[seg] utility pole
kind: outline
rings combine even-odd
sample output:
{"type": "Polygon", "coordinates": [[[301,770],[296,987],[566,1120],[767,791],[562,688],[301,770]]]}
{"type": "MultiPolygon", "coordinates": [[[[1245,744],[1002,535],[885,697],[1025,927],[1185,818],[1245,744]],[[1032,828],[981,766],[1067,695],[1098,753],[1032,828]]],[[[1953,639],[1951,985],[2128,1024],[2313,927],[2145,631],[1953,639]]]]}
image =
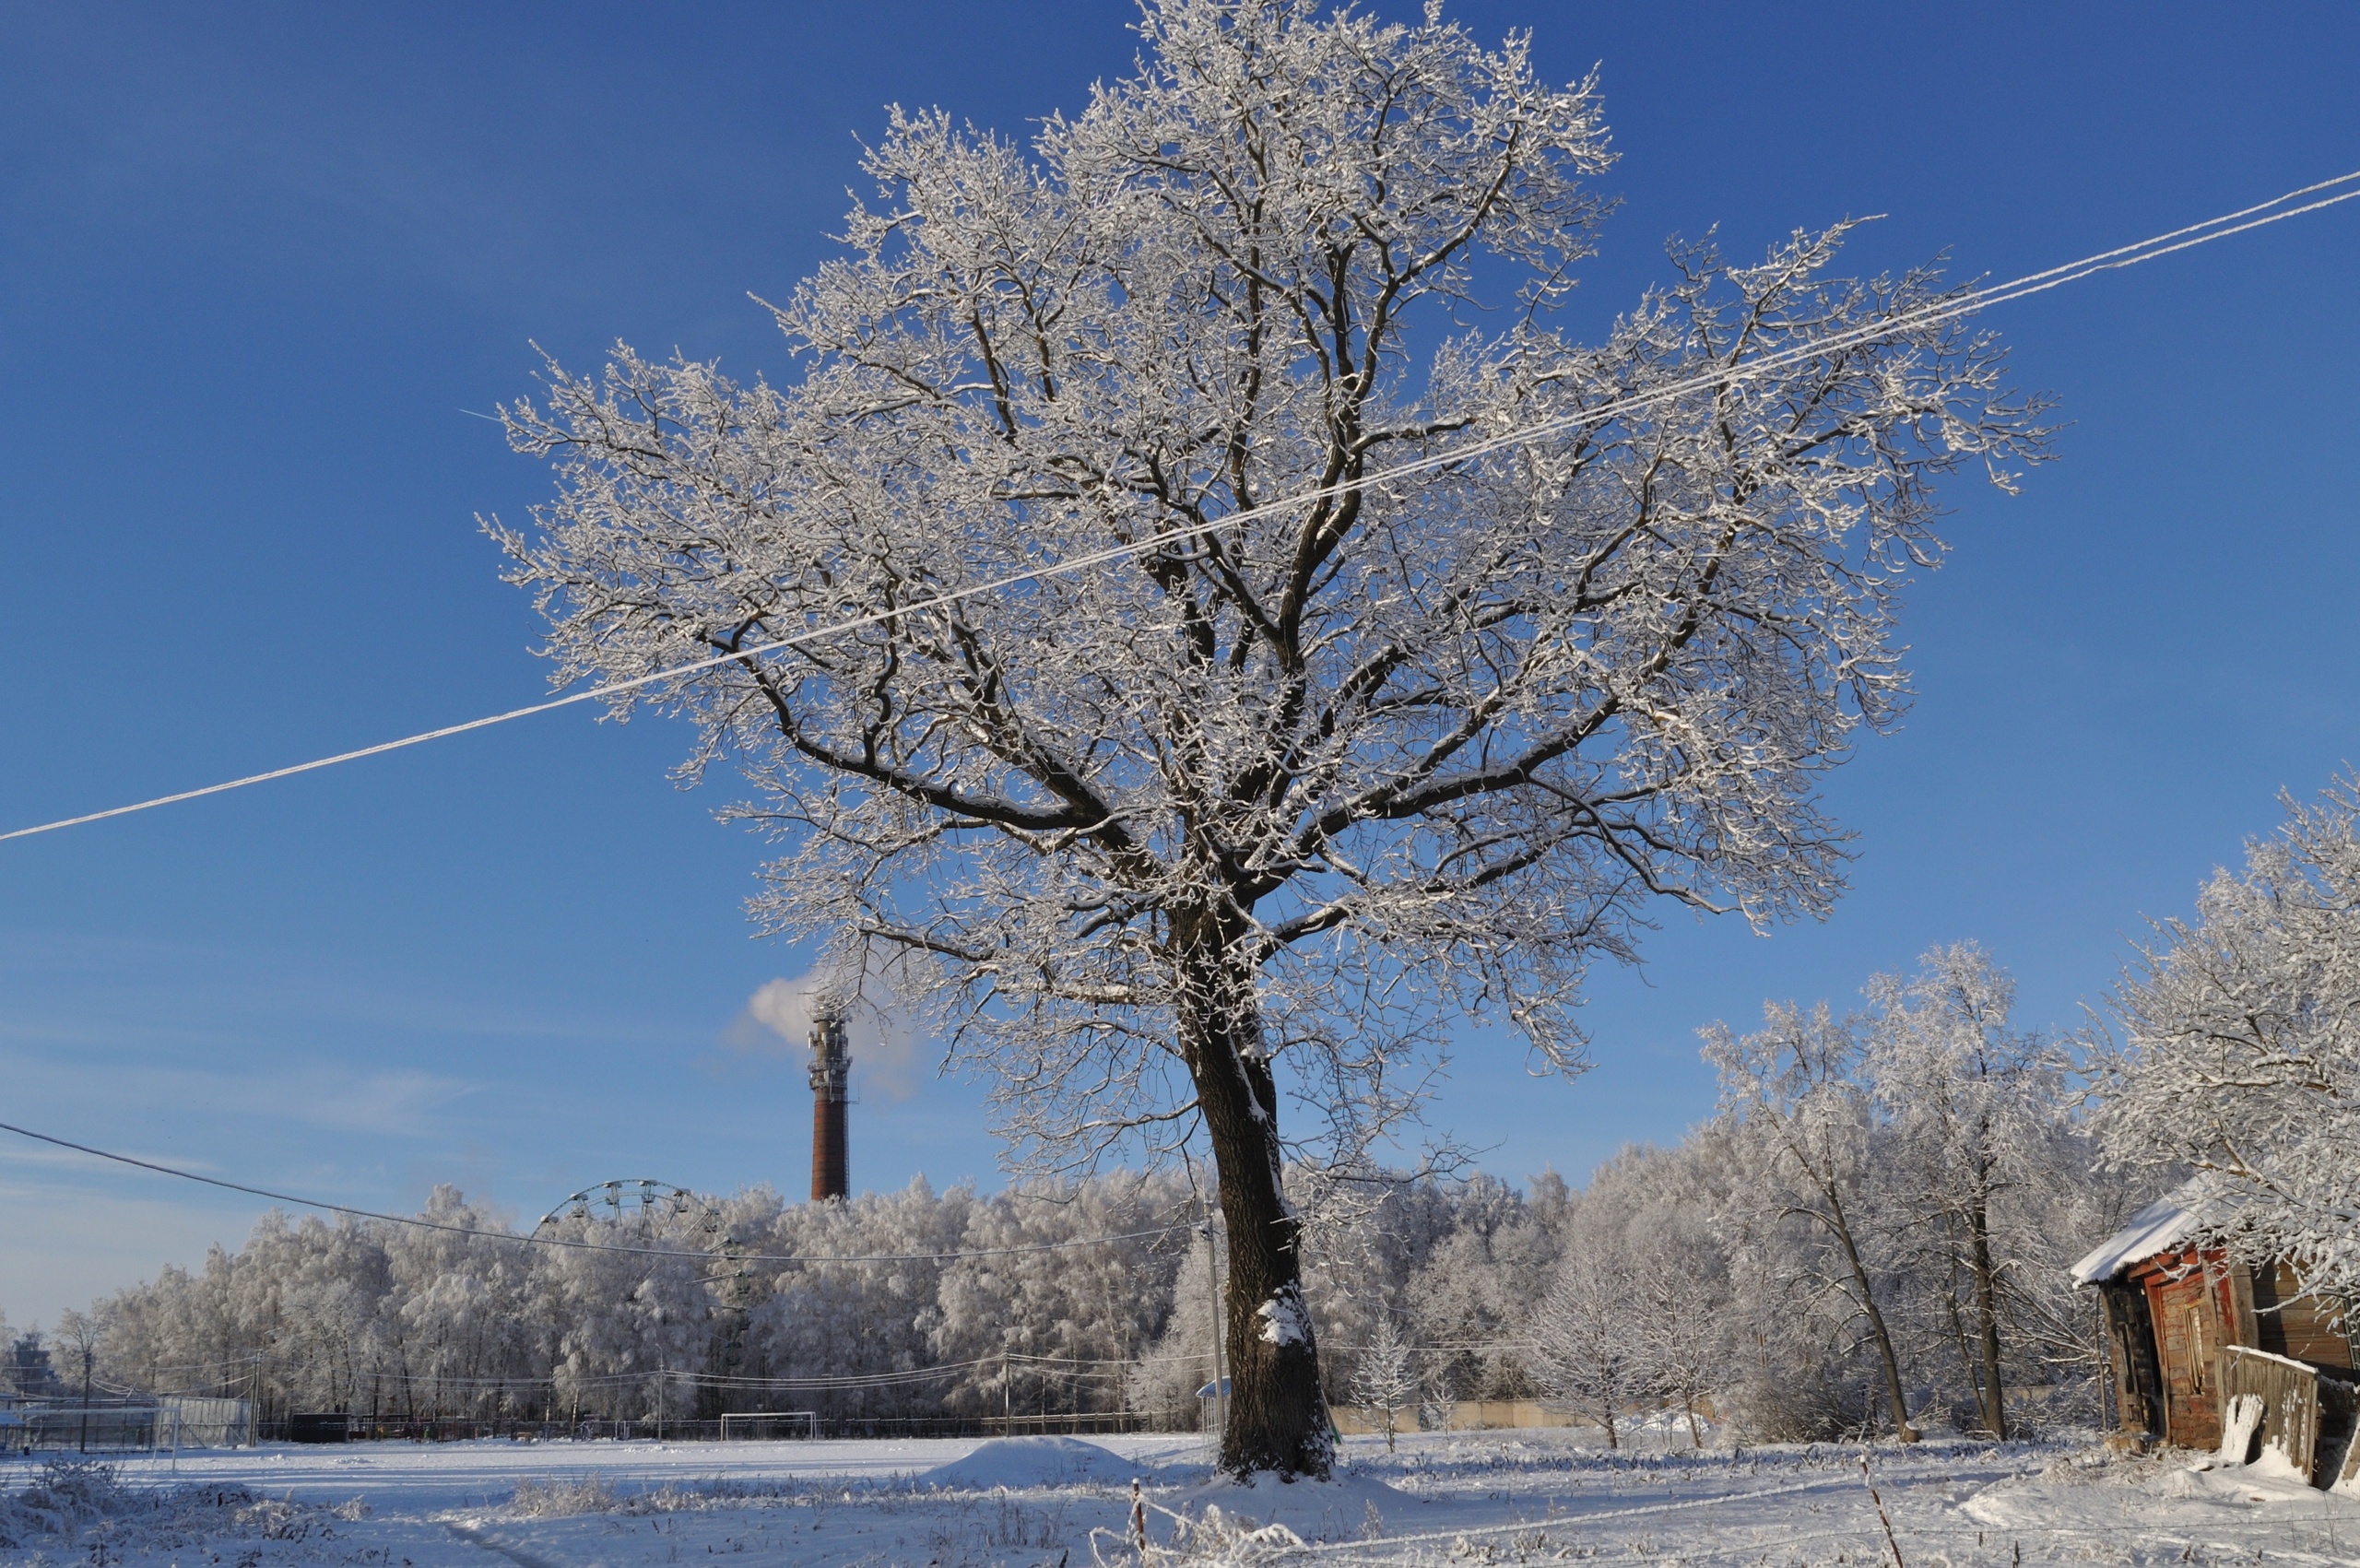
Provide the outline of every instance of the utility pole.
{"type": "Polygon", "coordinates": [[[664,1433],[665,1403],[668,1380],[668,1348],[663,1336],[668,1315],[660,1304],[654,1313],[659,1363],[659,1371],[655,1389],[655,1421],[656,1440],[661,1443],[664,1433]]]}
{"type": "Polygon", "coordinates": [[[1218,1421],[1217,1442],[1226,1435],[1227,1388],[1223,1366],[1222,1325],[1224,1308],[1220,1291],[1216,1235],[1209,1217],[1198,1228],[1208,1244],[1208,1273],[1212,1328],[1212,1385],[1215,1393],[1218,1421]]]}
{"type": "Polygon", "coordinates": [[[82,1350],[85,1373],[79,1439],[79,1452],[87,1454],[88,1430],[92,1394],[92,1370],[94,1360],[94,1349],[86,1343],[82,1350]]]}

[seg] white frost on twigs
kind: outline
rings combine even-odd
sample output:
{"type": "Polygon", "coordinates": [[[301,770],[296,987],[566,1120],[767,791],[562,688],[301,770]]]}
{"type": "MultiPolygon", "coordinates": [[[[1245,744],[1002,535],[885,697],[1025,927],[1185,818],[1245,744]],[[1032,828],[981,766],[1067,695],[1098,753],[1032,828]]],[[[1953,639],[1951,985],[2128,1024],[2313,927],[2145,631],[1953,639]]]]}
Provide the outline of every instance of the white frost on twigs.
{"type": "MultiPolygon", "coordinates": [[[[630,680],[737,649],[747,657],[618,695],[696,726],[683,777],[735,763],[751,785],[736,814],[775,836],[754,914],[767,929],[823,939],[828,962],[876,963],[941,1033],[949,1057],[990,1078],[1001,1129],[1048,1165],[1085,1168],[1126,1140],[1167,1149],[1193,1126],[1198,1074],[1240,1065],[1309,1086],[1329,1159],[1364,1152],[1416,1108],[1461,1019],[1507,1023],[1546,1067],[1581,1067],[1580,983],[1591,961],[1633,960],[1650,907],[1669,901],[1765,923],[1833,906],[1847,844],[1820,796],[1823,775],[1905,705],[1898,595],[1941,554],[1934,485],[1963,468],[2007,481],[2046,442],[1988,333],[1929,311],[1953,294],[1931,268],[1858,279],[1834,270],[1849,228],[1797,233],[1752,259],[1679,245],[1665,281],[1586,344],[1551,318],[1609,205],[1588,183],[1612,163],[1597,84],[1544,82],[1521,35],[1491,51],[1437,13],[1405,27],[1317,5],[1174,0],[1144,9],[1139,68],[1021,143],[898,110],[863,163],[881,193],[847,217],[844,247],[776,311],[802,371],[791,384],[737,384],[708,363],[618,350],[587,375],[549,366],[546,396],[506,410],[511,441],[557,465],[560,489],[529,531],[492,528],[544,613],[560,679],[630,680]],[[1118,560],[998,591],[982,586],[1113,550],[1118,560]],[[1375,482],[1398,457],[1457,451],[1461,461],[1375,482]],[[1526,306],[1486,317],[1479,285],[1497,278],[1526,306]],[[786,635],[865,620],[789,649],[786,635]]],[[[1274,1100],[1236,1108],[1253,1139],[1277,1147],[1274,1100]]]]}
{"type": "Polygon", "coordinates": [[[2199,893],[2195,919],[2164,921],[2113,999],[2123,1034],[2092,1041],[2101,1071],[2098,1124],[2106,1152],[2121,1167],[2150,1170],[2194,1169],[2212,1190],[2237,1206],[2220,1240],[2243,1262],[2291,1261],[2307,1295],[2331,1310],[2360,1288],[2360,780],[2347,774],[2313,804],[2284,797],[2286,819],[2278,833],[2248,843],[2243,874],[2220,869],[2199,893]]]}

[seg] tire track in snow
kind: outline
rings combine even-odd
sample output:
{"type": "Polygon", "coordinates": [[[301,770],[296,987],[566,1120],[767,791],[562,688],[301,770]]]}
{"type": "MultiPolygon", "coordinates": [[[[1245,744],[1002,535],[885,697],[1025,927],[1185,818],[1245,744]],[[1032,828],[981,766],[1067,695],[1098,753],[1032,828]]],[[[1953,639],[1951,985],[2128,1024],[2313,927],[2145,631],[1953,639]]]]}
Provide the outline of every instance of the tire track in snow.
{"type": "Polygon", "coordinates": [[[568,1568],[568,1566],[504,1541],[471,1523],[445,1519],[445,1527],[453,1534],[469,1544],[500,1556],[521,1568],[568,1568]]]}
{"type": "MultiPolygon", "coordinates": [[[[1858,1484],[1847,1478],[1826,1475],[1779,1486],[1583,1513],[1567,1513],[1510,1524],[1441,1530],[1354,1541],[1320,1542],[1276,1549],[1269,1553],[1269,1560],[1329,1554],[1338,1551],[1398,1547],[1557,1527],[1578,1527],[1598,1522],[1659,1515],[1858,1484]]],[[[1920,1477],[1890,1479],[1887,1484],[1898,1487],[1958,1480],[1959,1471],[1920,1477]]]]}

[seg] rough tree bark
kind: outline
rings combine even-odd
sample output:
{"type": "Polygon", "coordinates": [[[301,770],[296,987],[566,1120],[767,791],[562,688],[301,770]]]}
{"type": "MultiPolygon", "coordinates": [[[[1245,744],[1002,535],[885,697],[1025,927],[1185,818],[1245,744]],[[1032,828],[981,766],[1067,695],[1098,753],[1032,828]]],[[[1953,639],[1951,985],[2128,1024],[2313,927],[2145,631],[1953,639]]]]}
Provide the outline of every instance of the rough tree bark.
{"type": "Polygon", "coordinates": [[[1314,1329],[1302,1292],[1301,1224],[1284,1197],[1277,1086],[1250,1001],[1223,1006],[1211,998],[1251,996],[1251,974],[1221,973],[1209,958],[1197,970],[1209,1005],[1183,1009],[1182,1031],[1189,1071],[1215,1158],[1219,1195],[1227,1229],[1229,1267],[1222,1310],[1232,1381],[1219,1463],[1231,1472],[1266,1470],[1327,1476],[1333,1456],[1314,1329]]]}

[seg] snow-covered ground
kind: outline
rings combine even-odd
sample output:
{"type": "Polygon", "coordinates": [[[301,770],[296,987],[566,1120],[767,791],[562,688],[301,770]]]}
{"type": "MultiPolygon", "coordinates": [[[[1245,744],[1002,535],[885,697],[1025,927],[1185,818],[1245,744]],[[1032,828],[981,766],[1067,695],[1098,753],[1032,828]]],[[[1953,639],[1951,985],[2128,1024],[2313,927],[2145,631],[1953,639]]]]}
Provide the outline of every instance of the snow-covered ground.
{"type": "Polygon", "coordinates": [[[1859,1448],[1782,1446],[1607,1455],[1586,1432],[1410,1434],[1390,1456],[1380,1439],[1352,1439],[1337,1483],[1246,1489],[1214,1479],[1195,1436],[741,1444],[490,1443],[289,1447],[126,1462],[103,1474],[56,1476],[21,1459],[0,1466],[0,1561],[48,1568],[289,1568],[301,1563],[384,1568],[658,1568],[729,1557],[758,1564],[1069,1564],[1138,1561],[1127,1542],[1132,1477],[1142,1480],[1155,1558],[1285,1563],[1603,1562],[1754,1564],[1866,1563],[2360,1563],[2360,1497],[2325,1495],[2261,1469],[2191,1468],[2196,1456],[2106,1457],[2086,1444],[1927,1443],[1911,1449],[1859,1448]]]}

